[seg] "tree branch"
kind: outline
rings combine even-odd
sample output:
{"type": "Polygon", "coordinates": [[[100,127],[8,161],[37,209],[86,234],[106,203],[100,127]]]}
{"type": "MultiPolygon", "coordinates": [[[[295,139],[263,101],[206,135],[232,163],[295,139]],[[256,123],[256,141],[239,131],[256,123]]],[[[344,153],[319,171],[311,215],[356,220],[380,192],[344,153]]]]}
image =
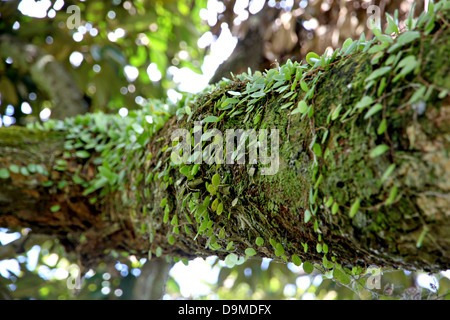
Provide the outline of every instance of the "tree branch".
{"type": "MultiPolygon", "coordinates": [[[[396,83],[390,81],[395,75],[387,74],[388,85],[379,95],[378,83],[368,89],[366,80],[383,62],[371,63],[372,56],[363,51],[350,56],[340,57],[328,66],[309,69],[302,75],[310,90],[300,90],[294,70],[285,81],[286,91],[271,89],[275,82],[265,81],[269,75],[240,76],[232,82],[220,84],[213,92],[200,95],[196,101],[161,125],[167,117],[143,110],[128,118],[95,114],[59,122],[49,122],[48,131],[0,127],[0,167],[3,177],[0,186],[0,225],[8,227],[22,225],[31,227],[35,232],[55,234],[68,249],[77,252],[85,266],[91,265],[110,250],[125,250],[139,257],[168,255],[182,258],[215,255],[237,264],[237,256],[257,255],[287,261],[310,261],[328,266],[335,263],[344,266],[367,266],[373,264],[415,270],[437,271],[450,268],[450,222],[448,218],[449,198],[434,196],[448,194],[450,177],[449,144],[450,100],[443,93],[430,95],[424,113],[408,102],[415,93],[414,86],[405,86],[406,78],[396,83]],[[176,165],[170,155],[174,146],[170,136],[179,127],[196,133],[194,121],[212,116],[221,119],[207,124],[223,133],[228,129],[279,129],[279,171],[273,175],[260,175],[263,164],[176,165]],[[264,96],[252,107],[250,95],[258,91],[247,92],[255,83],[268,86],[264,96]],[[369,107],[380,107],[366,103],[372,94],[381,105],[379,111],[367,117],[369,107]],[[41,164],[44,170],[29,170],[29,176],[21,170],[31,164],[41,164]],[[302,101],[307,101],[308,112],[292,112],[302,101]],[[226,108],[225,100],[236,96],[236,91],[241,94],[231,108],[226,108]],[[152,116],[151,125],[145,116],[152,116]],[[304,97],[314,88],[308,99],[304,97]]],[[[447,56],[449,32],[446,28],[438,41],[429,36],[421,39],[429,58],[421,62],[422,76],[430,83],[447,88],[450,75],[432,71],[441,69],[437,55],[447,56]]],[[[409,49],[413,53],[420,44],[411,42],[409,49]]]]}

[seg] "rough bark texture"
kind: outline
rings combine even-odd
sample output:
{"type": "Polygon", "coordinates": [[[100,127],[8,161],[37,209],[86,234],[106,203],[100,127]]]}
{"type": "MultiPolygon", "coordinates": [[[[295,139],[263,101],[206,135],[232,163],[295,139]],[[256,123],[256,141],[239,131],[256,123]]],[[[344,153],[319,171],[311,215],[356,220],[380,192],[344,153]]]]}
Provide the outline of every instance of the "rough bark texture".
{"type": "MultiPolygon", "coordinates": [[[[210,115],[220,116],[226,111],[216,110],[215,103],[229,91],[242,91],[247,81],[235,81],[218,87],[214,92],[198,97],[189,116],[172,117],[142,148],[131,149],[132,157],[123,155],[123,149],[114,150],[126,161],[126,179],[118,186],[107,186],[84,196],[86,184],[73,182],[74,174],[88,182],[94,179],[101,155],[95,152],[88,158],[78,158],[70,148],[65,152],[65,142],[69,140],[65,127],[44,131],[19,128],[0,128],[0,168],[8,168],[11,164],[19,166],[19,171],[0,181],[0,227],[28,226],[34,231],[56,235],[69,250],[76,250],[85,266],[91,266],[111,250],[124,250],[143,257],[149,253],[189,258],[212,255],[226,258],[230,253],[245,256],[245,249],[254,248],[256,255],[289,261],[294,253],[304,261],[323,263],[326,259],[350,266],[366,266],[373,264],[389,267],[436,271],[450,268],[450,221],[449,217],[450,163],[449,157],[450,105],[448,94],[441,100],[435,93],[427,103],[423,113],[407,102],[417,88],[413,82],[394,85],[390,83],[378,100],[384,108],[368,120],[353,107],[368,93],[364,80],[372,73],[371,54],[358,53],[351,56],[338,59],[322,73],[312,72],[309,79],[316,78],[314,95],[310,101],[315,113],[311,117],[292,114],[282,107],[285,102],[282,93],[271,92],[258,102],[259,122],[255,118],[255,112],[243,112],[232,118],[228,113],[214,125],[224,133],[226,129],[275,128],[280,130],[280,167],[276,175],[260,175],[260,165],[202,165],[190,180],[170,163],[171,132],[180,127],[191,129],[195,121],[210,115]],[[369,155],[380,143],[389,146],[389,150],[376,158],[369,155]],[[220,183],[214,193],[207,189],[216,173],[220,175],[220,183]],[[224,210],[220,215],[210,204],[217,198],[224,210]],[[339,107],[341,117],[330,122],[326,119],[339,107]],[[376,133],[384,119],[388,123],[383,135],[376,133]],[[322,142],[318,150],[310,147],[313,139],[322,142]],[[384,175],[393,163],[396,169],[389,175],[384,175]],[[254,244],[257,237],[264,239],[264,245],[254,244]],[[29,164],[40,164],[45,170],[38,170],[29,164]],[[58,168],[60,159],[65,159],[64,169],[58,168]],[[257,170],[252,175],[251,166],[257,170]]],[[[450,89],[450,81],[446,57],[450,56],[449,30],[444,28],[435,36],[431,35],[413,43],[409,50],[422,59],[420,71],[414,81],[443,89],[450,89]]],[[[298,102],[305,93],[297,86],[298,102]]]]}

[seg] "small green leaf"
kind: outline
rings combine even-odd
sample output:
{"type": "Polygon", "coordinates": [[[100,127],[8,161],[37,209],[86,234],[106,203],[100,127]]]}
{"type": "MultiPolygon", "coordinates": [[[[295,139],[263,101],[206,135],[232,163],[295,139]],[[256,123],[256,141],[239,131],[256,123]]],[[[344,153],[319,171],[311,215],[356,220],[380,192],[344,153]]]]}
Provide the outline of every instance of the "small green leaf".
{"type": "Polygon", "coordinates": [[[397,194],[398,189],[397,186],[394,186],[391,190],[388,197],[389,198],[385,201],[385,205],[389,205],[394,201],[397,194]]]}
{"type": "Polygon", "coordinates": [[[292,100],[291,102],[286,103],[281,106],[280,109],[281,110],[285,109],[289,107],[293,104],[292,100]]]}
{"type": "Polygon", "coordinates": [[[84,150],[80,150],[76,152],[75,155],[79,158],[88,158],[90,157],[90,153],[88,151],[84,150]]]}
{"type": "Polygon", "coordinates": [[[329,197],[325,204],[326,207],[328,208],[332,205],[334,200],[333,197],[329,197]]]}
{"type": "Polygon", "coordinates": [[[334,202],[333,206],[332,207],[332,213],[333,215],[336,214],[339,208],[339,206],[337,202],[334,202]]]}
{"type": "Polygon", "coordinates": [[[12,164],[14,165],[10,165],[9,167],[9,171],[13,173],[18,174],[20,170],[19,166],[12,164]]]}
{"type": "Polygon", "coordinates": [[[304,213],[304,223],[308,223],[311,218],[312,215],[309,209],[306,209],[304,213]]]}
{"type": "Polygon", "coordinates": [[[313,146],[313,151],[316,156],[320,157],[322,156],[322,152],[320,144],[316,143],[313,146]]]}
{"type": "Polygon", "coordinates": [[[219,174],[217,173],[215,174],[214,174],[212,178],[212,182],[213,186],[217,189],[218,185],[219,186],[221,179],[219,174]]]}
{"type": "Polygon", "coordinates": [[[209,184],[207,188],[208,191],[211,195],[215,195],[216,194],[216,190],[212,184],[209,184]]]}
{"type": "Polygon", "coordinates": [[[55,164],[60,167],[61,167],[60,169],[64,168],[67,164],[67,161],[66,161],[62,159],[59,159],[55,161],[55,164]]]}
{"type": "Polygon", "coordinates": [[[57,186],[58,189],[62,189],[67,185],[67,181],[63,180],[59,182],[57,186]]]}
{"type": "Polygon", "coordinates": [[[378,125],[377,134],[379,135],[383,134],[387,128],[387,122],[385,118],[381,120],[381,122],[379,126],[378,125]]]}
{"type": "Polygon", "coordinates": [[[424,227],[416,243],[416,248],[420,248],[422,245],[423,241],[425,238],[425,236],[429,230],[427,226],[424,226],[424,227]]]}
{"type": "Polygon", "coordinates": [[[306,243],[301,242],[302,245],[305,253],[307,253],[308,249],[308,244],[306,243]]]}
{"type": "Polygon", "coordinates": [[[206,196],[203,203],[204,206],[208,207],[210,202],[210,196],[206,196]]]}
{"type": "Polygon", "coordinates": [[[27,168],[30,173],[35,173],[36,171],[36,165],[34,164],[29,164],[28,163],[27,168]]]}
{"type": "Polygon", "coordinates": [[[228,106],[229,105],[233,105],[240,101],[239,100],[235,98],[228,98],[224,100],[221,105],[221,108],[224,108],[228,106]]]}
{"type": "Polygon", "coordinates": [[[314,108],[312,104],[310,107],[309,105],[308,112],[308,118],[311,118],[314,114],[314,108]]]}
{"type": "Polygon", "coordinates": [[[191,170],[191,167],[186,165],[184,166],[179,169],[180,173],[181,173],[186,176],[188,176],[191,170]]]}
{"type": "Polygon", "coordinates": [[[342,50],[345,51],[353,42],[352,38],[347,38],[344,42],[342,46],[342,50]]]}
{"type": "Polygon", "coordinates": [[[303,263],[302,262],[299,256],[295,254],[294,253],[291,257],[292,262],[297,266],[299,266],[303,263]]]}
{"type": "Polygon", "coordinates": [[[370,153],[370,158],[375,158],[383,154],[391,148],[385,144],[381,144],[383,145],[379,145],[373,149],[370,153]]]}
{"type": "Polygon", "coordinates": [[[307,111],[308,107],[308,106],[304,100],[300,100],[298,104],[296,109],[295,109],[290,113],[293,114],[299,113],[303,114],[307,111]]]}
{"type": "Polygon", "coordinates": [[[328,245],[327,244],[323,244],[322,248],[324,253],[327,254],[328,252],[328,245]]]}
{"type": "Polygon", "coordinates": [[[270,238],[269,241],[270,244],[274,247],[276,247],[277,243],[274,239],[270,238]]]}
{"type": "Polygon", "coordinates": [[[186,106],[185,109],[186,114],[189,115],[190,115],[192,111],[190,107],[188,106],[186,106]]]}
{"type": "Polygon", "coordinates": [[[168,223],[170,210],[169,211],[169,207],[167,204],[164,209],[164,214],[163,221],[164,223],[168,223]]]}
{"type": "Polygon", "coordinates": [[[245,250],[245,254],[248,256],[252,256],[256,255],[256,251],[252,248],[248,248],[245,250]]]}
{"type": "Polygon", "coordinates": [[[192,169],[191,174],[193,176],[195,176],[197,173],[200,167],[200,164],[195,164],[192,169]]]}
{"type": "Polygon", "coordinates": [[[333,272],[333,278],[344,285],[348,285],[351,283],[351,279],[349,275],[348,275],[340,268],[335,268],[333,272]]]}
{"type": "Polygon", "coordinates": [[[266,93],[262,91],[258,91],[254,93],[250,96],[253,98],[258,98],[262,97],[266,95],[266,93]]]}
{"type": "Polygon", "coordinates": [[[167,203],[167,198],[163,198],[160,204],[160,207],[165,207],[165,206],[167,203]]]}
{"type": "Polygon", "coordinates": [[[371,80],[373,80],[391,71],[392,67],[388,66],[384,67],[382,67],[373,71],[365,80],[367,82],[371,80]]]}
{"type": "Polygon", "coordinates": [[[221,215],[223,211],[223,204],[222,202],[218,204],[216,213],[219,215],[221,215]]]}
{"type": "Polygon", "coordinates": [[[352,205],[350,209],[349,214],[350,218],[353,218],[360,207],[360,200],[358,197],[352,205]]]}
{"type": "Polygon", "coordinates": [[[302,90],[306,92],[310,91],[309,90],[308,84],[304,81],[302,81],[304,80],[300,81],[300,85],[302,90]]]}
{"type": "Polygon", "coordinates": [[[133,123],[132,126],[133,130],[139,135],[140,135],[144,132],[144,128],[138,123],[133,123]]]}
{"type": "Polygon", "coordinates": [[[56,212],[60,210],[60,206],[59,205],[55,205],[51,207],[50,210],[52,212],[56,212]]]}
{"type": "Polygon", "coordinates": [[[314,65],[320,58],[319,55],[313,52],[309,52],[306,56],[306,60],[310,65],[314,65]]]}
{"type": "Polygon", "coordinates": [[[211,210],[214,211],[216,210],[219,202],[219,200],[217,198],[212,202],[211,206],[211,210]]]}
{"type": "Polygon", "coordinates": [[[8,170],[4,168],[3,168],[1,169],[0,170],[0,178],[2,179],[6,179],[10,177],[10,174],[8,170]]]}
{"type": "Polygon", "coordinates": [[[342,107],[340,104],[338,107],[333,110],[331,116],[331,120],[336,120],[339,116],[341,109],[342,111],[342,107]]]}
{"type": "Polygon", "coordinates": [[[369,96],[364,96],[355,106],[355,108],[360,109],[364,108],[372,104],[373,100],[373,98],[369,96]]]}
{"type": "Polygon", "coordinates": [[[112,185],[114,185],[117,180],[118,176],[118,175],[106,167],[102,166],[101,165],[98,169],[100,174],[104,177],[108,179],[109,183],[112,185]]]}
{"type": "Polygon", "coordinates": [[[227,255],[224,260],[225,264],[230,268],[231,268],[235,266],[238,259],[237,255],[233,253],[231,253],[227,255]]]}
{"type": "Polygon", "coordinates": [[[399,32],[399,30],[396,24],[392,18],[391,16],[386,13],[387,20],[388,22],[388,26],[385,31],[386,34],[396,33],[397,35],[399,32]]]}
{"type": "Polygon", "coordinates": [[[373,115],[384,108],[383,107],[380,103],[376,103],[378,104],[373,105],[368,111],[364,117],[364,119],[368,119],[369,118],[373,115]]]}
{"type": "Polygon", "coordinates": [[[403,45],[413,41],[416,39],[420,38],[420,32],[416,31],[408,31],[406,32],[401,34],[396,40],[399,44],[403,45]]]}
{"type": "Polygon", "coordinates": [[[395,164],[391,164],[386,170],[383,174],[381,178],[381,182],[383,183],[392,173],[394,170],[396,166],[395,164]]]}
{"type": "Polygon", "coordinates": [[[316,246],[316,251],[319,253],[323,252],[322,251],[322,244],[321,243],[317,243],[316,246]]]}
{"type": "Polygon", "coordinates": [[[209,116],[204,119],[203,120],[203,121],[208,123],[212,123],[217,121],[218,117],[214,116],[209,116]]]}
{"type": "Polygon", "coordinates": [[[421,86],[411,97],[409,100],[410,105],[411,104],[416,102],[421,98],[423,97],[427,88],[425,86],[421,86]]]}
{"type": "Polygon", "coordinates": [[[256,245],[261,246],[264,244],[264,239],[261,237],[257,237],[255,241],[256,245]]]}
{"type": "Polygon", "coordinates": [[[447,95],[449,93],[448,90],[443,90],[439,93],[438,98],[440,99],[444,99],[447,95]]]}
{"type": "Polygon", "coordinates": [[[285,251],[282,245],[280,244],[282,243],[277,243],[275,247],[276,251],[275,254],[279,256],[283,255],[285,252],[285,251]]]}
{"type": "Polygon", "coordinates": [[[314,267],[313,266],[310,262],[306,261],[304,262],[303,263],[303,271],[304,269],[305,273],[310,274],[314,271],[314,267]]]}

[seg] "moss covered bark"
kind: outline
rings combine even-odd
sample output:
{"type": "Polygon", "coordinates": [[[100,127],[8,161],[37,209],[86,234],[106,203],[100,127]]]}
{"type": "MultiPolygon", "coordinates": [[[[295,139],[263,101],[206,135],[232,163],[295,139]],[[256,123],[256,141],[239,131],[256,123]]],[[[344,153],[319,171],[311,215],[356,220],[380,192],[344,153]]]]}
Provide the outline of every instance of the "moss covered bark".
{"type": "MultiPolygon", "coordinates": [[[[401,45],[395,41],[385,39],[368,43],[362,39],[344,48],[339,55],[309,61],[314,67],[291,63],[263,74],[241,75],[229,82],[222,82],[211,92],[199,96],[192,102],[187,101],[171,118],[165,111],[135,112],[129,120],[98,114],[52,124],[43,132],[1,128],[0,133],[0,149],[19,155],[26,139],[19,138],[14,152],[7,144],[17,131],[24,137],[34,136],[37,149],[49,144],[40,163],[48,173],[31,172],[29,179],[46,175],[51,183],[43,184],[39,179],[31,187],[20,184],[20,172],[16,175],[3,172],[0,196],[11,205],[0,209],[0,225],[12,227],[25,224],[39,232],[54,233],[88,265],[111,250],[125,250],[139,256],[166,255],[176,259],[217,255],[231,265],[242,262],[242,258],[257,255],[286,261],[317,263],[329,270],[374,265],[434,271],[450,268],[449,176],[450,82],[444,57],[449,57],[450,32],[445,23],[437,20],[436,25],[427,32],[409,33],[410,40],[401,45]],[[184,128],[195,134],[195,122],[203,119],[202,130],[214,128],[224,132],[228,129],[279,129],[279,171],[273,175],[261,175],[262,163],[247,164],[176,164],[171,157],[174,146],[171,136],[175,129],[184,128]],[[40,221],[37,213],[25,215],[13,208],[30,189],[36,192],[31,208],[42,208],[44,220],[40,221]],[[414,64],[414,71],[405,69],[408,62],[414,64]]],[[[9,168],[12,157],[2,157],[0,167],[9,168]]],[[[19,166],[26,167],[31,163],[23,156],[19,166]]]]}

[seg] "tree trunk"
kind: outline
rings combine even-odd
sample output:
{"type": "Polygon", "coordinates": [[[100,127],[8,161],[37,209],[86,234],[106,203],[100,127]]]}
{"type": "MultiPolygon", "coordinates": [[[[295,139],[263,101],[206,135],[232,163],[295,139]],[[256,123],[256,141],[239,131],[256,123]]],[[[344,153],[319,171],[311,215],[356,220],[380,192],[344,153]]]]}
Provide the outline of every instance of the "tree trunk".
{"type": "Polygon", "coordinates": [[[216,255],[234,264],[237,256],[257,256],[297,262],[297,257],[304,261],[320,263],[329,268],[335,263],[345,266],[367,266],[373,264],[389,267],[436,271],[450,268],[450,199],[448,193],[450,187],[449,134],[450,100],[445,90],[450,90],[450,79],[447,58],[450,54],[450,31],[444,26],[433,34],[419,38],[402,48],[420,59],[418,73],[395,82],[391,73],[386,75],[387,85],[384,91],[379,89],[381,80],[368,89],[366,79],[389,58],[388,53],[374,63],[374,54],[361,52],[338,58],[327,66],[306,70],[305,80],[311,90],[306,93],[299,88],[294,72],[286,82],[287,91],[270,89],[251,107],[252,97],[241,104],[234,102],[234,110],[227,109],[225,99],[236,97],[236,92],[242,93],[238,101],[245,99],[245,90],[258,83],[258,76],[241,76],[232,82],[221,84],[212,92],[200,96],[177,116],[168,117],[164,111],[152,113],[151,121],[143,110],[123,119],[99,114],[82,116],[62,122],[49,122],[44,129],[0,128],[0,227],[29,227],[36,233],[45,233],[57,236],[68,250],[77,252],[84,266],[92,266],[111,250],[124,250],[140,257],[150,255],[189,258],[216,255]],[[194,120],[206,119],[210,129],[213,125],[223,133],[228,129],[279,129],[279,169],[274,175],[261,175],[263,164],[177,165],[173,163],[171,134],[178,128],[194,129],[194,120]],[[305,114],[289,112],[289,101],[295,107],[303,97],[311,107],[305,114]],[[379,111],[369,117],[364,102],[368,95],[380,104],[379,111]],[[433,89],[426,99],[413,103],[414,93],[422,86],[433,89]],[[211,116],[221,118],[210,124],[211,116]]]}

